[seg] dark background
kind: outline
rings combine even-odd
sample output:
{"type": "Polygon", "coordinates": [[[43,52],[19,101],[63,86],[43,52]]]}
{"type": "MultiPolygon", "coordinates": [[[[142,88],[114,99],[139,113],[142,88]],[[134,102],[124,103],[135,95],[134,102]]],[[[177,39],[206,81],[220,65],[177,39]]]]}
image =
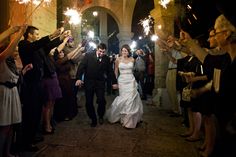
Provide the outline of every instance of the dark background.
{"type": "MultiPolygon", "coordinates": [[[[215,19],[222,13],[224,13],[227,18],[234,24],[236,25],[235,15],[236,9],[233,4],[233,0],[175,0],[175,3],[185,9],[183,13],[185,14],[178,15],[176,18],[175,24],[175,36],[178,37],[179,33],[179,25],[184,30],[190,33],[190,35],[194,38],[207,41],[209,30],[209,29],[214,27],[215,19]],[[187,4],[188,4],[193,8],[190,10],[186,9],[187,4]],[[197,16],[197,20],[194,19],[193,14],[197,16]],[[188,21],[188,18],[191,22],[191,25],[188,21]]],[[[150,12],[154,7],[154,1],[152,0],[137,0],[135,8],[134,13],[132,24],[132,31],[134,34],[133,40],[137,40],[139,36],[143,36],[143,29],[141,25],[139,24],[140,20],[146,18],[150,13],[150,12]]],[[[148,38],[147,38],[143,40],[148,40],[148,38]]],[[[153,29],[151,33],[155,32],[153,31],[153,29]]]]}

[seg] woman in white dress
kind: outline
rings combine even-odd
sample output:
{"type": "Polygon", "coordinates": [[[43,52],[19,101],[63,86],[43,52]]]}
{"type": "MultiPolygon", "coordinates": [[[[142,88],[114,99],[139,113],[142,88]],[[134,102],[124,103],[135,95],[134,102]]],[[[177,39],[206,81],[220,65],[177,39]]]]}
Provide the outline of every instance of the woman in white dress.
{"type": "MultiPolygon", "coordinates": [[[[10,150],[13,133],[13,124],[17,124],[21,122],[22,117],[21,108],[21,104],[19,95],[17,87],[17,83],[19,76],[15,64],[14,60],[12,56],[15,49],[24,32],[25,32],[26,26],[14,26],[16,27],[11,27],[2,33],[0,35],[0,157],[12,157],[10,150]],[[9,45],[7,41],[14,33],[15,37],[11,40],[9,45]]],[[[31,65],[27,65],[22,71],[22,75],[33,67],[31,65]]]]}
{"type": "Polygon", "coordinates": [[[133,72],[134,60],[130,55],[130,47],[126,44],[122,46],[121,51],[121,56],[116,59],[115,66],[115,72],[117,79],[118,77],[119,95],[115,99],[108,110],[107,111],[107,117],[109,122],[114,123],[120,121],[123,127],[128,128],[135,128],[138,122],[142,121],[143,109],[143,105],[139,94],[137,90],[137,83],[134,77],[133,72]]]}

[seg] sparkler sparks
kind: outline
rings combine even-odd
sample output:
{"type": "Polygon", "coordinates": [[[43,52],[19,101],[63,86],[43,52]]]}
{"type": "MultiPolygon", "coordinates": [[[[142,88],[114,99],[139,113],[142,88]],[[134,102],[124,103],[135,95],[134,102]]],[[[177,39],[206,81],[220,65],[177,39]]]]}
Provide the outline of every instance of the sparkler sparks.
{"type": "Polygon", "coordinates": [[[32,0],[15,0],[20,4],[27,4],[32,0]]]}
{"type": "Polygon", "coordinates": [[[20,4],[29,4],[30,2],[35,5],[38,5],[43,2],[48,6],[51,2],[53,0],[16,0],[16,2],[18,2],[20,4]]]}
{"type": "Polygon", "coordinates": [[[75,9],[71,9],[67,8],[67,10],[64,14],[69,17],[69,23],[72,24],[76,25],[81,23],[82,17],[80,13],[76,10],[75,9]]]}
{"type": "Polygon", "coordinates": [[[163,8],[167,9],[167,4],[169,4],[171,0],[160,0],[159,3],[159,4],[163,6],[163,8]]]}
{"type": "Polygon", "coordinates": [[[153,22],[152,18],[149,14],[148,18],[146,18],[142,20],[141,19],[139,25],[140,23],[143,27],[145,35],[148,35],[150,31],[151,27],[150,24],[154,23],[153,22]]]}

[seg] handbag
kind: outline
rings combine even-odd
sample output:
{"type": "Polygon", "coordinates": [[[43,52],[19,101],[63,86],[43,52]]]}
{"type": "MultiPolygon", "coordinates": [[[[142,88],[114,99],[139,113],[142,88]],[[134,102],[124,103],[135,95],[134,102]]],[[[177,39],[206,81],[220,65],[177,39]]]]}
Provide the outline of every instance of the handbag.
{"type": "Polygon", "coordinates": [[[192,101],[191,100],[191,92],[192,86],[193,85],[189,84],[187,86],[183,88],[182,93],[182,100],[188,102],[192,101]]]}

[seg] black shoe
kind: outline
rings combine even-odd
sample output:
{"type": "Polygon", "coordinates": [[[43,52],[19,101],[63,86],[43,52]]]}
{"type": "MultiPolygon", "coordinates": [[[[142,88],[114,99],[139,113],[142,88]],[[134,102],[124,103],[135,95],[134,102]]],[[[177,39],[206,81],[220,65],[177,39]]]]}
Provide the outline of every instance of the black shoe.
{"type": "Polygon", "coordinates": [[[99,123],[101,126],[104,122],[103,118],[99,118],[99,123]]]}
{"type": "Polygon", "coordinates": [[[24,151],[31,152],[36,152],[40,149],[36,146],[34,145],[31,145],[24,147],[24,151]]]}
{"type": "Polygon", "coordinates": [[[92,120],[92,121],[90,125],[92,127],[96,127],[97,125],[97,120],[92,120]]]}
{"type": "Polygon", "coordinates": [[[33,143],[35,144],[40,142],[44,141],[44,137],[42,136],[36,136],[34,139],[33,143]]]}

